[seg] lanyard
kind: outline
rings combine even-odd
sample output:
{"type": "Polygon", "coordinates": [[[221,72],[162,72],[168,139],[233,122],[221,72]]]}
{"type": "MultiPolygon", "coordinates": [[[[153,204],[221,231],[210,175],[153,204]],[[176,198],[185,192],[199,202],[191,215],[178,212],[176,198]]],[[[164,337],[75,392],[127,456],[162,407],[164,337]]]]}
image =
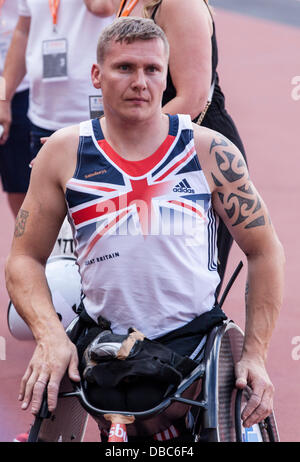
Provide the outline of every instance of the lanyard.
{"type": "Polygon", "coordinates": [[[58,10],[60,2],[60,0],[49,0],[49,5],[53,21],[53,30],[56,31],[57,20],[58,10]]]}
{"type": "Polygon", "coordinates": [[[5,2],[5,0],[0,0],[0,17],[2,14],[2,8],[5,2]]]}
{"type": "Polygon", "coordinates": [[[131,0],[128,6],[126,7],[125,8],[123,7],[126,6],[127,0],[122,0],[120,5],[119,10],[117,14],[117,17],[122,17],[129,16],[131,12],[138,2],[138,0],[131,0]],[[124,8],[124,10],[122,9],[124,8]]]}

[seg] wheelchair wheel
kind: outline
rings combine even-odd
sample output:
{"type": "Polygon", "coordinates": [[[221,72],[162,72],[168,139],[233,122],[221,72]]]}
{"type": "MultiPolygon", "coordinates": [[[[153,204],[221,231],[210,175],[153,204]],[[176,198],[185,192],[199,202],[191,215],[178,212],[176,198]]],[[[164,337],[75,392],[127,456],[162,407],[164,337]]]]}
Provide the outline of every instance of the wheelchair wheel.
{"type": "MultiPolygon", "coordinates": [[[[202,416],[202,420],[201,427],[206,441],[225,442],[275,442],[279,441],[279,436],[274,413],[273,413],[264,421],[250,428],[243,428],[241,420],[241,412],[250,396],[249,389],[243,391],[235,389],[235,364],[240,358],[242,350],[244,338],[243,332],[237,325],[232,322],[227,322],[222,326],[214,330],[209,337],[207,344],[204,389],[204,399],[208,404],[208,408],[202,416]]],[[[199,442],[202,439],[200,434],[199,442]]]]}
{"type": "Polygon", "coordinates": [[[221,339],[217,364],[217,371],[218,375],[217,380],[217,395],[216,399],[218,406],[218,428],[217,426],[218,440],[224,442],[236,441],[235,426],[235,408],[234,406],[236,393],[235,384],[235,378],[234,365],[236,361],[238,361],[242,350],[243,342],[243,332],[235,325],[228,324],[221,339]]]}
{"type": "Polygon", "coordinates": [[[240,416],[242,411],[248,400],[250,396],[250,392],[249,388],[244,390],[236,390],[235,407],[235,417],[236,437],[236,441],[241,442],[279,442],[279,438],[277,426],[274,414],[274,412],[263,421],[248,428],[243,428],[240,416]]]}
{"type": "MultiPolygon", "coordinates": [[[[30,430],[29,435],[28,442],[79,442],[83,441],[88,420],[88,415],[76,397],[64,398],[59,398],[57,406],[53,414],[49,413],[47,405],[47,395],[45,391],[41,408],[38,415],[35,418],[30,430]]],[[[63,378],[60,387],[60,393],[68,392],[72,386],[67,374],[63,378]]]]}

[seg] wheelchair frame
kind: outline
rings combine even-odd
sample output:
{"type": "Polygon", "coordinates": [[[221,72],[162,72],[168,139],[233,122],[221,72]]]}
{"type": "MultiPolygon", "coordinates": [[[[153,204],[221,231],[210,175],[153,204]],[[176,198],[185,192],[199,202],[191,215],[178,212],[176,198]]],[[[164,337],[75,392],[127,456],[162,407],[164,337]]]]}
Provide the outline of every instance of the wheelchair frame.
{"type": "MultiPolygon", "coordinates": [[[[190,430],[195,442],[244,442],[249,441],[247,429],[243,430],[241,419],[242,403],[248,400],[250,395],[250,389],[240,390],[235,389],[235,379],[234,366],[241,356],[244,338],[243,332],[233,321],[227,320],[221,325],[215,326],[207,335],[206,343],[193,359],[199,362],[198,366],[180,384],[175,392],[166,398],[158,405],[151,409],[141,412],[131,412],[104,410],[96,408],[89,403],[81,383],[71,382],[67,376],[63,378],[58,401],[75,398],[69,409],[68,418],[72,425],[65,431],[64,419],[67,414],[61,409],[55,411],[52,416],[47,409],[47,395],[45,390],[42,404],[29,433],[28,442],[39,442],[40,430],[44,428],[42,441],[64,441],[75,442],[83,440],[88,414],[95,418],[107,414],[129,415],[141,420],[145,420],[160,415],[174,403],[181,403],[188,406],[194,417],[194,424],[190,430]],[[201,390],[196,398],[190,399],[183,396],[197,380],[202,380],[201,390]],[[48,428],[51,435],[51,440],[47,434],[48,428]],[[48,426],[44,425],[44,421],[49,422],[48,426]],[[67,391],[71,385],[73,390],[67,391]],[[50,424],[55,421],[54,428],[50,424]]],[[[263,421],[251,428],[252,434],[250,441],[279,442],[279,435],[274,412],[263,421]]],[[[229,281],[219,302],[221,308],[229,291],[243,266],[241,261],[229,281]]],[[[67,334],[71,331],[79,318],[74,318],[67,330],[67,334]]]]}
{"type": "MultiPolygon", "coordinates": [[[[86,413],[95,418],[108,414],[133,415],[137,421],[158,416],[166,410],[172,403],[177,402],[190,406],[195,416],[192,435],[195,442],[217,442],[230,441],[241,442],[245,441],[241,423],[241,405],[243,397],[247,399],[248,389],[244,392],[236,390],[234,386],[234,364],[239,358],[241,352],[244,336],[242,331],[233,321],[226,321],[221,325],[214,327],[208,335],[205,347],[204,358],[189,376],[182,381],[175,392],[166,398],[158,405],[151,409],[141,412],[131,412],[104,410],[96,408],[89,403],[81,383],[72,382],[73,390],[59,392],[59,399],[76,398],[86,413]],[[202,385],[200,395],[195,399],[189,399],[182,396],[196,380],[202,379],[202,385]]],[[[274,412],[267,419],[259,424],[259,430],[261,434],[261,441],[279,441],[279,437],[274,412]]],[[[48,411],[45,397],[40,412],[36,418],[30,432],[28,442],[39,441],[39,432],[44,419],[51,419],[51,415],[48,411]]],[[[63,427],[58,433],[62,441],[82,441],[82,435],[64,435],[63,427]]],[[[70,328],[76,322],[76,318],[71,324],[70,328]]],[[[81,433],[85,424],[81,424],[81,433]]]]}

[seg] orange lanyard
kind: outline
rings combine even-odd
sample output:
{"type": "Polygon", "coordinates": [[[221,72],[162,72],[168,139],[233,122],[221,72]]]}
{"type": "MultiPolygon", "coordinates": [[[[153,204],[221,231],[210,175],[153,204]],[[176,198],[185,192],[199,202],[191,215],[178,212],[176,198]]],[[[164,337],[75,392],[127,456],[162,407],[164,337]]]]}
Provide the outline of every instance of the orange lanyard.
{"type": "Polygon", "coordinates": [[[56,30],[57,20],[58,10],[60,2],[60,0],[49,0],[49,5],[53,21],[53,26],[55,31],[56,30]]]}
{"type": "Polygon", "coordinates": [[[2,14],[2,8],[5,2],[5,0],[0,0],[0,17],[2,14]]]}
{"type": "Polygon", "coordinates": [[[121,2],[118,13],[117,12],[117,17],[122,17],[129,16],[131,12],[138,2],[138,0],[131,0],[128,6],[124,8],[123,12],[122,9],[127,2],[127,0],[121,0],[121,2]]]}

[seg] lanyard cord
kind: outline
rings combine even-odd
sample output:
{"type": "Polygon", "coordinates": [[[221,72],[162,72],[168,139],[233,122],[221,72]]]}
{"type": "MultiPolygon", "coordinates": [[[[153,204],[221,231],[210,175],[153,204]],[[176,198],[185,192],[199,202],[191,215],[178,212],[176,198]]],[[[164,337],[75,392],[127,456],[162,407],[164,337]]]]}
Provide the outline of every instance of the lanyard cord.
{"type": "Polygon", "coordinates": [[[5,2],[5,0],[0,0],[0,17],[2,14],[2,8],[5,2]]]}
{"type": "Polygon", "coordinates": [[[60,2],[60,0],[49,0],[49,5],[51,13],[53,20],[53,25],[56,26],[57,24],[57,18],[58,10],[60,2]]]}
{"type": "Polygon", "coordinates": [[[138,0],[131,0],[128,6],[126,7],[127,0],[121,0],[121,2],[117,15],[117,17],[122,17],[129,16],[131,12],[138,2],[138,0]]]}

